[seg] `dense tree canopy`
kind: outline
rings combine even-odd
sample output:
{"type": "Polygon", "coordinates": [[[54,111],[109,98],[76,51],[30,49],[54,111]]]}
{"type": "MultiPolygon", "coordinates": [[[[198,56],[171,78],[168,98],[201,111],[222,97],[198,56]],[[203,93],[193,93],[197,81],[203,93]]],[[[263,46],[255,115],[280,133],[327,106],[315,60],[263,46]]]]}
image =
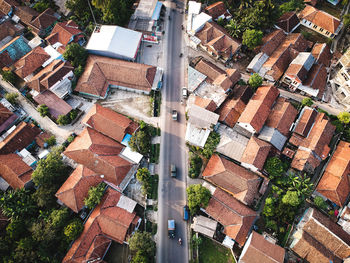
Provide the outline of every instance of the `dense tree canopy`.
{"type": "Polygon", "coordinates": [[[243,33],[242,44],[247,46],[250,50],[252,50],[262,43],[263,32],[259,30],[252,29],[248,29],[243,33]]]}
{"type": "Polygon", "coordinates": [[[83,224],[82,224],[81,220],[77,219],[75,219],[67,225],[64,229],[64,234],[67,238],[68,242],[70,242],[76,239],[80,235],[84,228],[83,224]]]}
{"type": "Polygon", "coordinates": [[[269,176],[270,179],[274,179],[278,178],[282,176],[284,171],[284,167],[282,161],[277,157],[270,157],[272,158],[268,158],[264,168],[268,172],[269,176]]]}
{"type": "Polygon", "coordinates": [[[313,105],[313,102],[311,98],[306,97],[306,99],[305,97],[302,101],[302,105],[305,106],[309,106],[309,107],[313,105]]]}
{"type": "Polygon", "coordinates": [[[350,120],[350,113],[348,112],[342,112],[337,115],[337,116],[340,122],[342,122],[344,124],[349,124],[350,120]]]}
{"type": "Polygon", "coordinates": [[[146,130],[138,130],[131,138],[129,142],[129,146],[130,146],[132,150],[140,153],[143,155],[144,155],[148,156],[150,151],[151,146],[151,142],[150,141],[151,137],[150,136],[146,130]]]}
{"type": "Polygon", "coordinates": [[[134,234],[129,240],[129,246],[130,250],[134,256],[132,262],[140,262],[153,262],[153,259],[155,255],[156,249],[156,245],[152,238],[151,234],[147,232],[140,232],[138,231],[134,233],[134,234]],[[146,260],[147,261],[143,261],[141,260],[146,260]]]}
{"type": "Polygon", "coordinates": [[[84,200],[84,204],[90,209],[94,208],[97,204],[99,204],[102,198],[105,191],[106,184],[103,182],[101,183],[95,187],[90,187],[89,192],[88,190],[88,195],[84,200]]]}
{"type": "Polygon", "coordinates": [[[63,54],[64,59],[65,59],[71,62],[71,63],[74,67],[78,67],[80,66],[84,67],[86,63],[86,60],[88,56],[87,50],[83,47],[76,43],[70,43],[66,48],[64,53],[63,54]]]}
{"type": "Polygon", "coordinates": [[[7,101],[8,101],[12,104],[17,104],[18,102],[18,95],[19,97],[18,93],[14,92],[12,93],[6,93],[5,97],[7,101]]]}
{"type": "Polygon", "coordinates": [[[196,185],[190,185],[186,190],[187,194],[188,204],[191,214],[196,214],[200,207],[204,207],[205,208],[208,204],[211,197],[211,195],[210,191],[206,188],[199,184],[194,184],[196,185]]]}
{"type": "Polygon", "coordinates": [[[43,104],[41,104],[37,109],[41,117],[45,117],[45,116],[49,115],[49,109],[47,105],[43,104]]]}
{"type": "Polygon", "coordinates": [[[251,87],[255,89],[262,85],[263,81],[262,77],[257,73],[255,73],[251,75],[248,81],[248,83],[251,87]]]}

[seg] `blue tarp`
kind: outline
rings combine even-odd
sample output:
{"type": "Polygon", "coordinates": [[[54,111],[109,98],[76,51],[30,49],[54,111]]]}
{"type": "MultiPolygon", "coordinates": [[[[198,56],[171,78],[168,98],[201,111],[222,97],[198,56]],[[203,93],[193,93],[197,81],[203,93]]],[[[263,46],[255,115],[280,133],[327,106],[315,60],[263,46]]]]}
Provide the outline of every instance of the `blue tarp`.
{"type": "Polygon", "coordinates": [[[160,16],[160,14],[161,8],[163,4],[161,2],[157,2],[157,3],[154,10],[152,17],[152,20],[158,20],[160,16]]]}
{"type": "Polygon", "coordinates": [[[132,136],[133,135],[127,134],[126,134],[123,139],[121,143],[123,145],[128,146],[128,142],[129,142],[132,136]]]}

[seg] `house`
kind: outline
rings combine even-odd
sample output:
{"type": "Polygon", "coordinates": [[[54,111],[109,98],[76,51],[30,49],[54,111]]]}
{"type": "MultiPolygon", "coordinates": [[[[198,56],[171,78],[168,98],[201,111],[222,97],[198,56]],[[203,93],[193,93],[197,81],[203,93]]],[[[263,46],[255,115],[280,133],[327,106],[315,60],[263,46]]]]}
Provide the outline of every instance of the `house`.
{"type": "Polygon", "coordinates": [[[316,191],[326,198],[340,207],[344,206],[350,193],[350,143],[340,141],[325,170],[317,186],[316,191]]]}
{"type": "Polygon", "coordinates": [[[22,34],[23,33],[25,29],[23,25],[13,23],[12,21],[6,21],[0,24],[0,48],[1,48],[10,42],[13,38],[18,36],[22,34]]]}
{"type": "Polygon", "coordinates": [[[263,43],[260,48],[260,52],[256,55],[250,63],[247,68],[248,71],[257,73],[264,78],[269,81],[274,82],[280,79],[287,68],[292,61],[298,54],[300,52],[306,51],[310,44],[301,34],[297,33],[290,33],[287,37],[281,29],[272,32],[268,35],[263,38],[263,43]]]}
{"type": "Polygon", "coordinates": [[[26,164],[18,154],[13,153],[9,154],[0,154],[0,176],[14,189],[19,189],[24,187],[26,188],[30,187],[32,178],[31,177],[33,170],[30,166],[26,164]]]}
{"type": "Polygon", "coordinates": [[[215,235],[218,223],[214,220],[208,218],[204,216],[198,215],[193,218],[193,224],[191,224],[191,227],[193,230],[194,231],[207,236],[210,238],[214,238],[214,234],[215,235]]]}
{"type": "Polygon", "coordinates": [[[188,101],[189,105],[194,104],[207,110],[213,112],[217,109],[217,105],[216,104],[212,99],[204,98],[197,96],[194,95],[194,96],[191,95],[188,99],[188,101]],[[192,103],[189,102],[192,101],[192,97],[194,100],[194,102],[192,103]]]}
{"type": "Polygon", "coordinates": [[[331,262],[338,263],[342,262],[350,256],[350,235],[345,232],[342,228],[325,215],[313,208],[308,208],[305,212],[301,220],[297,226],[296,231],[292,236],[293,240],[290,248],[303,259],[311,263],[327,263],[331,262]]]}
{"type": "Polygon", "coordinates": [[[39,15],[39,13],[30,7],[25,5],[23,6],[16,6],[15,10],[14,11],[14,15],[11,19],[18,23],[20,21],[24,24],[30,27],[31,26],[31,22],[39,15]]]}
{"type": "Polygon", "coordinates": [[[258,189],[261,183],[262,179],[258,176],[250,171],[238,165],[219,155],[214,154],[210,159],[202,174],[203,178],[218,187],[229,193],[237,199],[243,203],[250,206],[258,195],[258,189]]]}
{"type": "Polygon", "coordinates": [[[301,24],[323,35],[328,38],[334,38],[340,31],[342,27],[342,22],[337,18],[323,11],[319,10],[312,6],[306,5],[304,9],[300,12],[299,17],[301,24]]]}
{"type": "Polygon", "coordinates": [[[56,23],[53,29],[50,34],[45,39],[49,44],[56,48],[59,52],[63,54],[65,49],[68,44],[73,43],[79,43],[77,44],[82,45],[85,43],[85,39],[84,34],[79,28],[77,24],[73,21],[71,20],[67,20],[69,21],[60,22],[56,23]]]}
{"type": "Polygon", "coordinates": [[[4,134],[2,136],[3,140],[0,143],[0,154],[8,154],[16,152],[17,150],[21,150],[29,146],[34,142],[35,142],[35,138],[41,131],[38,127],[31,123],[22,122],[15,126],[14,126],[4,134]]]}
{"type": "Polygon", "coordinates": [[[350,74],[349,70],[350,64],[350,49],[348,49],[341,57],[338,61],[336,67],[338,70],[336,75],[330,82],[332,86],[334,96],[337,101],[344,106],[348,111],[350,108],[350,74]]]}
{"type": "Polygon", "coordinates": [[[17,61],[29,52],[32,50],[28,44],[28,41],[22,36],[18,36],[12,40],[2,47],[0,49],[0,66],[1,68],[5,67],[9,67],[11,66],[17,61]]]}
{"type": "Polygon", "coordinates": [[[7,108],[2,104],[0,102],[0,134],[1,134],[6,131],[12,126],[19,120],[19,117],[14,113],[7,108]]]}
{"type": "Polygon", "coordinates": [[[70,111],[74,110],[73,109],[67,102],[60,98],[54,93],[50,90],[44,90],[44,91],[32,98],[38,103],[36,104],[40,105],[44,104],[48,107],[50,115],[54,118],[58,119],[60,115],[67,115],[70,111]]]}
{"type": "Polygon", "coordinates": [[[257,217],[257,213],[245,205],[229,194],[219,188],[216,188],[205,210],[206,213],[215,220],[219,222],[224,228],[223,233],[227,236],[232,239],[242,248],[247,239],[253,225],[257,217]]]}
{"type": "Polygon", "coordinates": [[[85,126],[89,127],[113,139],[118,142],[122,142],[122,141],[126,134],[132,134],[138,129],[138,124],[130,119],[108,108],[103,107],[99,104],[94,104],[87,114],[85,116],[82,122],[85,126]]]}
{"type": "Polygon", "coordinates": [[[208,77],[204,74],[203,74],[197,70],[193,67],[189,65],[188,68],[187,88],[189,92],[194,92],[200,85],[204,83],[207,78],[208,77]]]}
{"type": "Polygon", "coordinates": [[[188,121],[186,131],[185,140],[192,145],[200,147],[204,147],[207,140],[211,131],[213,130],[213,126],[216,125],[219,118],[219,115],[196,105],[192,105],[188,112],[188,121]]]}
{"type": "Polygon", "coordinates": [[[56,193],[55,196],[58,198],[59,202],[63,204],[68,207],[76,213],[78,213],[84,206],[84,199],[88,196],[88,192],[90,188],[96,186],[103,181],[103,177],[86,167],[82,165],[78,165],[76,169],[73,172],[56,193]]]}
{"type": "MultiPolygon", "coordinates": [[[[192,1],[188,1],[187,21],[187,24],[186,28],[188,33],[191,34],[191,33],[192,27],[192,22],[195,17],[200,14],[201,8],[201,4],[200,2],[192,1]]],[[[211,18],[208,14],[207,17],[209,17],[209,20],[211,20],[211,18]]],[[[195,34],[193,33],[192,33],[193,36],[195,34]]]]}
{"type": "Polygon", "coordinates": [[[297,89],[302,91],[304,92],[316,100],[322,100],[324,99],[324,95],[326,88],[328,73],[326,67],[322,64],[314,64],[310,70],[308,74],[307,78],[303,84],[299,86],[298,87],[297,89]]]}
{"type": "Polygon", "coordinates": [[[97,26],[92,34],[86,47],[87,51],[91,54],[113,58],[131,61],[135,61],[138,53],[142,38],[142,33],[121,27],[117,26],[107,25],[103,25],[101,26],[97,26]]]}
{"type": "Polygon", "coordinates": [[[58,14],[56,14],[54,10],[50,8],[47,8],[34,19],[30,22],[30,26],[29,26],[33,31],[35,33],[40,36],[44,36],[50,33],[54,25],[60,17],[58,14]]]}
{"type": "Polygon", "coordinates": [[[84,229],[79,238],[74,241],[66,255],[62,261],[63,263],[78,262],[101,262],[108,249],[113,241],[122,244],[132,235],[132,232],[137,230],[141,221],[140,217],[134,212],[136,206],[136,202],[130,199],[119,192],[111,188],[108,188],[105,193],[99,205],[96,206],[84,224],[84,229]]]}
{"type": "Polygon", "coordinates": [[[276,27],[283,30],[286,33],[292,33],[300,24],[299,18],[297,16],[295,12],[291,11],[292,12],[287,12],[285,13],[277,20],[276,27]]]}
{"type": "Polygon", "coordinates": [[[81,77],[80,77],[75,90],[76,91],[83,95],[95,98],[104,99],[107,97],[109,88],[116,88],[129,91],[146,94],[149,94],[152,89],[157,90],[159,85],[158,85],[162,78],[162,69],[153,66],[131,62],[105,57],[93,55],[89,55],[86,63],[85,70],[81,77]]]}
{"type": "Polygon", "coordinates": [[[209,15],[203,12],[202,12],[198,14],[191,13],[193,14],[189,14],[187,22],[187,32],[190,36],[190,46],[191,46],[196,49],[200,43],[200,39],[199,38],[194,35],[201,30],[202,30],[206,23],[212,21],[212,17],[209,15]]]}
{"type": "Polygon", "coordinates": [[[233,55],[237,53],[242,45],[238,41],[231,38],[224,28],[215,23],[211,22],[206,22],[203,28],[195,34],[195,37],[200,40],[199,46],[206,51],[216,59],[221,59],[227,61],[231,59],[233,55]]]}
{"type": "Polygon", "coordinates": [[[135,164],[122,156],[122,151],[124,150],[125,146],[102,134],[97,131],[87,127],[75,139],[65,150],[64,155],[78,163],[83,165],[98,174],[103,176],[105,180],[123,189],[126,187],[129,181],[136,171],[138,165],[135,164]]]}
{"type": "Polygon", "coordinates": [[[52,92],[58,97],[62,99],[68,96],[71,92],[71,80],[74,76],[74,68],[69,62],[60,60],[61,59],[57,59],[53,61],[43,69],[33,76],[30,80],[27,85],[33,90],[31,92],[34,98],[36,96],[40,93],[46,90],[50,90],[52,92]]]}
{"type": "Polygon", "coordinates": [[[237,122],[237,124],[247,131],[252,134],[259,133],[268,117],[271,111],[272,106],[279,95],[278,89],[274,86],[260,86],[257,90],[247,105],[237,122]]]}
{"type": "Polygon", "coordinates": [[[0,0],[0,11],[6,15],[11,15],[11,14],[14,10],[15,7],[21,5],[15,0],[0,0]]]}
{"type": "Polygon", "coordinates": [[[14,64],[15,70],[14,72],[21,78],[25,80],[27,82],[29,82],[34,75],[41,70],[43,65],[46,61],[50,59],[50,55],[41,47],[39,46],[34,49],[30,52],[24,56],[14,64]]]}
{"type": "Polygon", "coordinates": [[[218,110],[217,112],[220,116],[219,121],[232,128],[236,123],[240,116],[244,110],[251,97],[253,96],[253,91],[249,86],[245,85],[241,86],[242,85],[237,85],[233,90],[233,95],[232,99],[229,99],[224,102],[218,110]]]}
{"type": "Polygon", "coordinates": [[[232,17],[230,13],[225,6],[224,2],[220,1],[210,5],[205,8],[205,12],[215,20],[217,20],[220,18],[227,20],[231,19],[232,17]]]}
{"type": "Polygon", "coordinates": [[[323,64],[327,69],[329,67],[331,63],[332,55],[330,49],[330,47],[325,43],[315,43],[311,51],[312,56],[315,58],[315,63],[319,64],[323,64]]]}
{"type": "Polygon", "coordinates": [[[272,110],[267,119],[258,137],[260,139],[268,142],[272,144],[276,148],[281,151],[285,143],[289,139],[290,130],[298,113],[297,109],[289,102],[283,97],[279,97],[276,101],[275,105],[273,106],[272,110]]]}
{"type": "Polygon", "coordinates": [[[242,166],[255,172],[263,169],[266,160],[272,147],[269,143],[266,142],[261,140],[254,136],[252,136],[249,141],[240,161],[242,166]]]}
{"type": "Polygon", "coordinates": [[[283,263],[285,258],[285,250],[281,247],[273,243],[265,238],[261,235],[254,231],[253,230],[245,244],[239,259],[238,263],[255,263],[258,258],[260,263],[283,263]]]}
{"type": "Polygon", "coordinates": [[[312,172],[320,165],[321,161],[325,160],[328,156],[330,149],[328,145],[332,139],[335,127],[324,113],[315,113],[314,110],[308,107],[304,107],[300,114],[299,118],[297,119],[296,124],[289,142],[291,144],[298,148],[292,162],[291,167],[300,171],[312,172]]]}

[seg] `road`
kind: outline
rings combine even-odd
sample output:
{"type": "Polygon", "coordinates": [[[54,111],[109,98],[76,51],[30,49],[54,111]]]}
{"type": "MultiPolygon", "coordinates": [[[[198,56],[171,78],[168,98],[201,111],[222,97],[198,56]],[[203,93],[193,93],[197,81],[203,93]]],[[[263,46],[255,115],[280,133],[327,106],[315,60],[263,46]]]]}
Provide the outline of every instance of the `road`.
{"type": "MultiPolygon", "coordinates": [[[[167,15],[170,14],[171,20],[166,17],[168,22],[164,40],[164,80],[165,84],[162,93],[162,101],[160,125],[162,132],[161,141],[159,174],[158,215],[157,254],[157,263],[169,263],[176,262],[183,263],[188,262],[187,224],[182,220],[183,214],[183,207],[186,203],[186,184],[187,168],[185,164],[187,163],[185,140],[185,133],[186,123],[184,106],[180,104],[181,96],[181,89],[184,85],[184,70],[185,58],[179,56],[183,49],[183,31],[180,29],[183,22],[183,16],[178,9],[174,11],[167,9],[167,15]],[[176,235],[175,239],[169,239],[167,235],[167,223],[168,219],[174,219],[176,223],[176,235]],[[175,164],[177,168],[177,178],[170,178],[170,164],[175,164]],[[171,110],[175,108],[178,112],[178,122],[171,119],[171,110]],[[177,241],[180,236],[183,241],[181,246],[177,241]]],[[[176,9],[174,2],[166,1],[166,7],[172,5],[172,9],[176,9]]],[[[183,2],[177,1],[178,5],[183,6],[183,2]]]]}

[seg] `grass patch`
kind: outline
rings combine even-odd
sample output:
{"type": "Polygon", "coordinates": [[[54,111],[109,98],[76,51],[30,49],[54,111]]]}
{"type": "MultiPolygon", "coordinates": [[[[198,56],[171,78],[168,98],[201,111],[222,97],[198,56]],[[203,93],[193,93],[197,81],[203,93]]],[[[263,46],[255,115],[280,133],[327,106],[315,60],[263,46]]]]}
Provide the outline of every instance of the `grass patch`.
{"type": "Polygon", "coordinates": [[[150,154],[150,163],[158,163],[159,161],[160,145],[161,144],[153,144],[151,145],[150,154]]]}
{"type": "Polygon", "coordinates": [[[151,190],[149,196],[150,199],[157,200],[158,194],[158,182],[159,178],[158,174],[154,174],[156,175],[152,176],[153,180],[151,184],[151,190]]]}
{"type": "Polygon", "coordinates": [[[213,263],[211,262],[220,263],[231,263],[235,262],[233,257],[232,254],[229,249],[216,243],[208,238],[201,236],[201,237],[203,241],[199,248],[199,262],[202,263],[213,263]]]}

